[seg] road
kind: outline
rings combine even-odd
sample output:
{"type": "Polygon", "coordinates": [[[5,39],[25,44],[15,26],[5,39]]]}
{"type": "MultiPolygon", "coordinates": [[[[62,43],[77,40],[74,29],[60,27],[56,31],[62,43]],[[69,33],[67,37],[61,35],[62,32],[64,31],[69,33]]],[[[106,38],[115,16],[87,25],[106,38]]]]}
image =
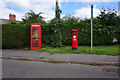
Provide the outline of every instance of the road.
{"type": "Polygon", "coordinates": [[[2,77],[5,78],[118,78],[118,68],[114,66],[96,66],[86,65],[74,64],[54,63],[48,63],[32,61],[25,61],[11,60],[3,59],[2,62],[2,77]]]}

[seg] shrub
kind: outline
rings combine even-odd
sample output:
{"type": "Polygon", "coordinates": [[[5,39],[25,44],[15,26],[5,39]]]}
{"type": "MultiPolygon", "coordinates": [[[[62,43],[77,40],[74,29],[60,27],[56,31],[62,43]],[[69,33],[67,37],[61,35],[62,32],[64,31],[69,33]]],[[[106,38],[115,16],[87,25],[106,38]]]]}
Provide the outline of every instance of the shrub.
{"type": "Polygon", "coordinates": [[[6,24],[8,25],[4,24],[2,26],[2,47],[5,48],[23,48],[24,46],[28,46],[30,42],[30,35],[29,37],[30,33],[29,25],[23,24],[8,24],[10,25],[6,24]]]}

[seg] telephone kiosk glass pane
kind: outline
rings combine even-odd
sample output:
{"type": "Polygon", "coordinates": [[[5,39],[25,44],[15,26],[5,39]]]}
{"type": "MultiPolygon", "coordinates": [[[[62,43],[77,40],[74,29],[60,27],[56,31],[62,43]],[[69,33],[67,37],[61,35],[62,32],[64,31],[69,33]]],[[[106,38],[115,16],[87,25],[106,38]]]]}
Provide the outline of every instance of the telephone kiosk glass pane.
{"type": "Polygon", "coordinates": [[[39,42],[38,44],[39,37],[38,32],[39,34],[38,28],[33,28],[32,31],[32,43],[33,47],[39,47],[39,42]]]}

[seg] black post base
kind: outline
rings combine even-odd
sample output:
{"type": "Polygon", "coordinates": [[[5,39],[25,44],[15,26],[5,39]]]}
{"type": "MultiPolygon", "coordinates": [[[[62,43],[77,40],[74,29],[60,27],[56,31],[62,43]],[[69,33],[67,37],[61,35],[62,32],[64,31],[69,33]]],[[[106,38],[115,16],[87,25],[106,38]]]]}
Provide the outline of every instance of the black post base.
{"type": "Polygon", "coordinates": [[[72,50],[77,50],[77,48],[72,48],[72,50]]]}

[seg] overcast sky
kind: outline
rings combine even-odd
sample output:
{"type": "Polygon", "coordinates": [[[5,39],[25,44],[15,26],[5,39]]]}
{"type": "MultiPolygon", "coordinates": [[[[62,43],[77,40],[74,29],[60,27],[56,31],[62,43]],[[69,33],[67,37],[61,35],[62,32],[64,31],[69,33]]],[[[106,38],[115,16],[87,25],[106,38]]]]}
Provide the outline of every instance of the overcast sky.
{"type": "MultiPolygon", "coordinates": [[[[26,13],[30,11],[31,10],[32,10],[36,13],[42,12],[45,13],[41,16],[45,17],[46,22],[48,20],[49,20],[53,19],[55,16],[55,1],[57,0],[43,0],[45,1],[41,0],[0,0],[0,18],[7,19],[9,19],[9,14],[11,13],[16,15],[16,19],[18,20],[22,20],[21,19],[25,14],[26,13]]],[[[94,15],[92,16],[96,17],[99,14],[103,7],[105,8],[103,9],[107,9],[109,8],[113,10],[113,9],[118,10],[118,1],[120,0],[99,0],[101,1],[95,0],[58,0],[59,2],[60,9],[62,10],[62,14],[61,15],[62,17],[66,15],[71,14],[72,16],[79,17],[82,19],[86,18],[90,18],[91,13],[89,12],[91,11],[90,8],[91,4],[95,5],[94,6],[94,15]]]]}

